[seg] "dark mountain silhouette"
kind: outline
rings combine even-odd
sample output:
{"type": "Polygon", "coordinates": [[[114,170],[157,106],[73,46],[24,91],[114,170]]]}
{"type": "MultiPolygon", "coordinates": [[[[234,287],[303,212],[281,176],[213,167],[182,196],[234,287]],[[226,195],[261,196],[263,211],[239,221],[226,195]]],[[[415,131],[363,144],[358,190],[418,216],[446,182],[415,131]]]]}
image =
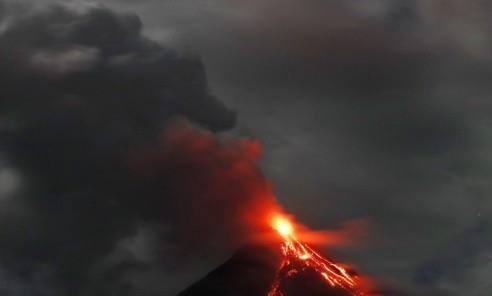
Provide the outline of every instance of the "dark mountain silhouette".
{"type": "MultiPolygon", "coordinates": [[[[230,259],[203,278],[179,294],[178,296],[266,296],[278,271],[281,275],[285,271],[279,269],[281,256],[280,251],[273,247],[259,246],[246,246],[237,251],[230,259]]],[[[320,275],[313,270],[305,269],[298,273],[288,276],[282,276],[280,283],[280,289],[285,296],[351,296],[345,291],[332,288],[318,276],[320,275]]]]}

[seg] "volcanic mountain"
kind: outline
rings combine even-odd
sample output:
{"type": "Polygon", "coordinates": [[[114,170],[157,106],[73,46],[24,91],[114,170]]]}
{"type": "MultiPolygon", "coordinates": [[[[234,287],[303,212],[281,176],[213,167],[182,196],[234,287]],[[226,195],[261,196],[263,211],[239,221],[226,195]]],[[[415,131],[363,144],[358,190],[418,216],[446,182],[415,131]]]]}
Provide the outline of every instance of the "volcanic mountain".
{"type": "Polygon", "coordinates": [[[213,271],[203,279],[181,293],[177,296],[203,296],[207,295],[224,296],[355,296],[365,296],[370,295],[363,291],[359,276],[342,265],[324,257],[310,246],[300,240],[295,225],[286,216],[274,215],[271,222],[271,227],[278,233],[277,237],[281,239],[275,247],[259,246],[249,246],[241,249],[222,265],[213,271]]]}
{"type": "Polygon", "coordinates": [[[266,296],[271,285],[276,275],[280,261],[280,252],[266,246],[254,245],[248,245],[238,250],[233,256],[220,266],[211,272],[201,280],[191,286],[177,296],[209,296],[213,295],[218,296],[266,296]]]}
{"type": "Polygon", "coordinates": [[[282,263],[282,255],[280,248],[276,249],[272,247],[254,245],[250,245],[240,249],[228,260],[223,264],[211,272],[201,280],[191,286],[177,296],[266,296],[268,295],[277,279],[279,279],[278,286],[279,295],[290,296],[346,296],[357,295],[340,288],[332,286],[320,277],[318,272],[313,268],[306,268],[302,266],[302,262],[292,262],[295,266],[279,268],[282,263]],[[297,267],[301,271],[294,274],[292,272],[292,267],[297,267]]]}

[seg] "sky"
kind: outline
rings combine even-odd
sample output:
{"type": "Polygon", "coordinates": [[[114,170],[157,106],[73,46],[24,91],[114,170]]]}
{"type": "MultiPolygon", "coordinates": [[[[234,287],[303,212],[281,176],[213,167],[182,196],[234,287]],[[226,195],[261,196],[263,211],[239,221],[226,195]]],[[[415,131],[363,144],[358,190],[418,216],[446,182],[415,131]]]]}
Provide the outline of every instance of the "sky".
{"type": "Polygon", "coordinates": [[[236,233],[233,214],[209,206],[217,198],[230,208],[251,203],[250,185],[266,195],[273,189],[279,204],[313,229],[334,229],[346,220],[363,219],[369,223],[368,234],[354,246],[326,250],[390,287],[394,295],[455,295],[486,296],[491,289],[492,263],[492,153],[491,87],[492,69],[491,4],[484,0],[248,0],[144,0],[68,1],[0,0],[0,98],[0,295],[174,295],[231,255],[240,240],[223,238],[236,233]],[[216,163],[217,159],[246,169],[225,169],[216,163]],[[194,222],[204,215],[215,219],[198,227],[194,222]],[[188,185],[204,179],[197,191],[188,185]],[[258,144],[263,148],[258,166],[258,144]],[[225,178],[231,185],[215,184],[225,178]]]}

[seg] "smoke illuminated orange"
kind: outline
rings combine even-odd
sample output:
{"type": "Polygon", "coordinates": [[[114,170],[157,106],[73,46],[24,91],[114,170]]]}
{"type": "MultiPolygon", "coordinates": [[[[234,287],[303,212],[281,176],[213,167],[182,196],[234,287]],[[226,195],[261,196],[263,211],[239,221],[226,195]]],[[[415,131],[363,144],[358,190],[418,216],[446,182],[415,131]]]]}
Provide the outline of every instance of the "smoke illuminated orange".
{"type": "Polygon", "coordinates": [[[299,241],[297,238],[294,225],[287,217],[280,215],[276,215],[272,218],[271,225],[278,233],[282,237],[283,241],[281,246],[283,257],[279,271],[267,296],[287,296],[281,290],[281,281],[283,276],[288,276],[296,274],[306,269],[310,269],[316,271],[320,278],[332,287],[345,290],[349,295],[360,296],[367,295],[363,292],[359,291],[357,277],[352,275],[342,266],[325,258],[305,243],[299,241]],[[281,274],[281,270],[288,271],[281,274]]]}

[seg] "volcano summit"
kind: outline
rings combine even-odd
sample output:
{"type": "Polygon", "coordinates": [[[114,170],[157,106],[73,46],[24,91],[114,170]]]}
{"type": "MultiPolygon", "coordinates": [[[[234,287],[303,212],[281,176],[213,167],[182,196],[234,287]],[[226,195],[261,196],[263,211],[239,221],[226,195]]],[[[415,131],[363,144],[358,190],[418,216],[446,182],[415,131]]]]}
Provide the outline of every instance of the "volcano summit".
{"type": "Polygon", "coordinates": [[[275,216],[272,220],[272,226],[278,233],[282,240],[280,247],[264,246],[248,246],[241,249],[222,265],[213,271],[203,279],[181,293],[177,296],[203,296],[207,295],[226,296],[339,296],[359,296],[368,295],[361,286],[359,276],[354,272],[333,261],[326,259],[308,245],[297,239],[294,226],[288,219],[282,216],[275,216]]]}

